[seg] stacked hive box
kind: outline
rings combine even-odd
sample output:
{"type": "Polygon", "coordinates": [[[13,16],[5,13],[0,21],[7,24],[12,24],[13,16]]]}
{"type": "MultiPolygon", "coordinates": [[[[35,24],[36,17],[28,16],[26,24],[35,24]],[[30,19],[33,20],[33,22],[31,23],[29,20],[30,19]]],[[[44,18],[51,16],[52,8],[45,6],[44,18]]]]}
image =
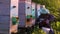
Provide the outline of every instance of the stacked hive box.
{"type": "Polygon", "coordinates": [[[40,14],[40,4],[37,4],[37,18],[40,14]]]}
{"type": "Polygon", "coordinates": [[[19,0],[19,15],[18,13],[19,17],[19,27],[25,27],[26,23],[26,17],[27,15],[31,15],[31,0],[19,0]]]}
{"type": "Polygon", "coordinates": [[[20,0],[11,0],[10,10],[11,8],[10,13],[10,17],[11,21],[10,25],[11,23],[10,28],[10,32],[12,32],[16,33],[17,31],[18,23],[16,17],[18,18],[18,1],[20,0]]]}
{"type": "Polygon", "coordinates": [[[36,3],[32,2],[32,15],[34,19],[35,17],[35,4],[36,3]]]}
{"type": "Polygon", "coordinates": [[[10,0],[0,0],[0,34],[9,34],[10,24],[10,0]]]}

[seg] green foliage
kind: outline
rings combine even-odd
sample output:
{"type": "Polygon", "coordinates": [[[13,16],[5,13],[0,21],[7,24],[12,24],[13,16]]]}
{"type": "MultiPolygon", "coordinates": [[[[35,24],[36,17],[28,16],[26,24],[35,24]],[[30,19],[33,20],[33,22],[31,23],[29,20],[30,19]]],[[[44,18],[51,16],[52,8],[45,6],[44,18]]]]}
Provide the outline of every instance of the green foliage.
{"type": "MultiPolygon", "coordinates": [[[[60,34],[60,22],[58,20],[55,24],[55,21],[53,24],[53,21],[51,25],[54,30],[55,34],[60,34]]],[[[38,28],[40,26],[36,25],[38,26],[35,26],[34,31],[33,30],[32,34],[46,34],[42,29],[38,28]]]]}
{"type": "Polygon", "coordinates": [[[57,25],[56,30],[60,31],[60,22],[57,22],[56,25],[56,27],[57,25]]]}
{"type": "Polygon", "coordinates": [[[34,32],[33,30],[32,34],[41,34],[46,33],[38,27],[40,26],[38,25],[34,27],[34,32]]]}
{"type": "MultiPolygon", "coordinates": [[[[41,5],[45,5],[47,9],[49,9],[52,15],[53,14],[54,15],[56,19],[56,24],[54,21],[51,25],[55,32],[55,34],[60,34],[60,33],[56,31],[60,31],[60,0],[31,0],[34,2],[38,4],[39,3],[41,5]]],[[[40,31],[41,31],[41,30],[40,29],[40,31]]]]}
{"type": "Polygon", "coordinates": [[[60,10],[57,9],[60,9],[60,0],[32,0],[33,2],[38,3],[42,5],[45,5],[47,9],[49,9],[52,15],[53,14],[57,20],[58,21],[59,20],[60,22],[59,16],[60,18],[60,10]]]}

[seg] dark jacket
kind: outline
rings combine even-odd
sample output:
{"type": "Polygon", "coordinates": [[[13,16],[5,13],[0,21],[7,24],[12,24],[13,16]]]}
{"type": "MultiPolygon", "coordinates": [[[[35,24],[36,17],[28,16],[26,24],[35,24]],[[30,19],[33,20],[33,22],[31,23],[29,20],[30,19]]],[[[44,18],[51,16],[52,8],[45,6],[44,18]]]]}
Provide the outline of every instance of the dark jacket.
{"type": "Polygon", "coordinates": [[[46,27],[50,28],[50,23],[49,25],[50,21],[53,21],[54,20],[54,16],[50,14],[41,14],[36,20],[36,24],[39,24],[40,29],[42,27],[46,27]],[[41,20],[42,19],[44,20],[41,20]]]}

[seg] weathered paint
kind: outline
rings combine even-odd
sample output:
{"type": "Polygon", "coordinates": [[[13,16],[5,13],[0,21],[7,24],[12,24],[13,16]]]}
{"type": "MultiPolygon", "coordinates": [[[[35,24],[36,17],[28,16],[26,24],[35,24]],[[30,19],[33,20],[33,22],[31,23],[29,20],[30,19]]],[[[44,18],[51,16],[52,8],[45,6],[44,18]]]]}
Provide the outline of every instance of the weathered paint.
{"type": "Polygon", "coordinates": [[[9,34],[10,30],[9,32],[10,26],[10,0],[0,0],[1,4],[0,2],[0,34],[9,34]]]}
{"type": "Polygon", "coordinates": [[[25,5],[25,9],[26,17],[28,15],[32,15],[31,10],[31,4],[26,3],[25,5]],[[29,6],[29,10],[28,8],[29,6]]]}
{"type": "Polygon", "coordinates": [[[19,0],[19,13],[18,11],[19,15],[18,13],[19,17],[19,27],[25,27],[26,23],[26,17],[27,15],[31,15],[31,5],[31,1],[29,0],[30,1],[29,3],[28,0],[23,0],[19,0]],[[29,7],[29,9],[26,8],[29,7]]]}
{"type": "Polygon", "coordinates": [[[21,0],[19,2],[19,7],[18,5],[19,9],[18,15],[19,17],[19,27],[24,27],[25,25],[25,2],[21,0]]]}
{"type": "Polygon", "coordinates": [[[15,25],[11,25],[13,24],[12,21],[12,17],[18,17],[18,1],[20,0],[11,0],[10,11],[10,20],[11,18],[10,22],[11,20],[10,25],[10,33],[13,32],[17,32],[18,24],[15,23],[15,25]],[[15,8],[12,7],[15,6],[15,8]]]}
{"type": "Polygon", "coordinates": [[[35,16],[35,4],[36,3],[32,2],[32,16],[35,16]]]}
{"type": "Polygon", "coordinates": [[[17,17],[18,15],[18,0],[11,0],[11,9],[10,13],[11,17],[17,17]],[[13,6],[16,6],[14,9],[13,6]]]}
{"type": "Polygon", "coordinates": [[[40,14],[40,4],[37,4],[37,18],[40,14]]]}

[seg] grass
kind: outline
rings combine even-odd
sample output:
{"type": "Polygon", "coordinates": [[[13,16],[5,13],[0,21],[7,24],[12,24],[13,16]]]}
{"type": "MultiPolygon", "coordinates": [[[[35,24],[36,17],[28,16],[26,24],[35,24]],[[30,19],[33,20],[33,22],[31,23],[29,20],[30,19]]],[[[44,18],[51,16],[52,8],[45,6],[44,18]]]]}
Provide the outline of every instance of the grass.
{"type": "MultiPolygon", "coordinates": [[[[33,34],[46,34],[43,30],[39,30],[32,33],[33,34]]],[[[60,34],[60,32],[55,30],[54,29],[55,34],[60,34]]]]}
{"type": "MultiPolygon", "coordinates": [[[[58,23],[52,23],[52,25],[51,25],[54,30],[55,34],[60,34],[60,22],[56,22],[58,23]]],[[[34,27],[34,32],[31,34],[46,34],[43,30],[38,28],[38,25],[35,29],[34,27]]]]}

